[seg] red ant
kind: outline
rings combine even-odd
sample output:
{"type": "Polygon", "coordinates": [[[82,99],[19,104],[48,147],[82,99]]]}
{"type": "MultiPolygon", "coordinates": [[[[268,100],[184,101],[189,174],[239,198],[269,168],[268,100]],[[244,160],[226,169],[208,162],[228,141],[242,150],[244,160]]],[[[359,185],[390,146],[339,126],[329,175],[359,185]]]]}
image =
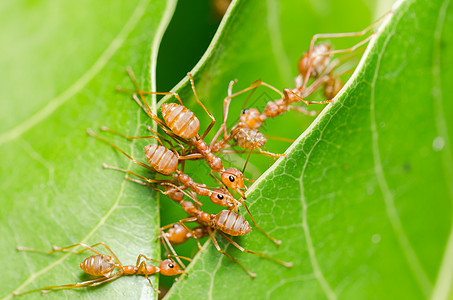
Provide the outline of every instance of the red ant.
{"type": "MultiPolygon", "coordinates": [[[[170,176],[197,194],[203,196],[209,196],[212,202],[219,205],[230,207],[234,209],[240,204],[227,190],[223,188],[219,188],[212,190],[206,187],[206,185],[194,182],[192,178],[178,169],[178,162],[181,157],[177,151],[166,148],[160,138],[155,136],[141,137],[133,137],[125,136],[105,127],[101,127],[102,130],[111,132],[122,136],[129,139],[142,138],[155,138],[159,143],[159,145],[149,145],[145,146],[145,155],[151,167],[145,164],[136,160],[117,146],[107,141],[88,129],[86,133],[109,145],[130,159],[135,163],[150,170],[155,171],[161,174],[170,176]]],[[[148,179],[130,171],[120,169],[115,167],[111,167],[104,164],[104,168],[116,169],[141,178],[150,183],[154,183],[163,184],[169,186],[176,186],[167,180],[156,180],[148,179]]],[[[199,201],[195,199],[196,204],[202,205],[199,201]]]]}
{"type": "MultiPolygon", "coordinates": [[[[150,179],[130,171],[104,164],[103,167],[124,172],[142,179],[144,182],[126,177],[129,180],[144,185],[146,185],[163,194],[168,196],[169,198],[178,203],[182,203],[184,195],[192,199],[195,203],[199,203],[197,200],[195,195],[185,192],[182,188],[171,183],[150,179]],[[158,184],[170,187],[167,190],[163,191],[157,188],[152,184],[158,184]]],[[[258,225],[251,214],[246,204],[242,199],[238,201],[231,196],[228,191],[220,188],[215,189],[212,191],[204,187],[203,187],[202,191],[207,191],[209,194],[212,202],[219,205],[228,207],[229,210],[237,211],[237,207],[242,204],[243,204],[255,227],[268,237],[273,242],[278,246],[282,243],[274,238],[258,225]]],[[[199,189],[194,189],[192,190],[195,194],[202,195],[208,195],[203,193],[199,193],[199,189]]],[[[186,188],[191,186],[185,185],[186,188]]],[[[199,245],[200,251],[201,249],[201,245],[199,245]]]]}
{"type": "MultiPolygon", "coordinates": [[[[379,22],[386,16],[393,12],[390,11],[360,32],[332,34],[316,34],[311,40],[309,49],[301,58],[298,63],[299,75],[296,79],[297,88],[293,89],[284,89],[282,93],[276,88],[260,80],[254,82],[251,86],[233,94],[231,90],[236,81],[231,81],[229,87],[229,92],[224,101],[224,118],[223,123],[215,138],[216,142],[222,131],[224,132],[224,138],[218,143],[212,143],[211,147],[217,150],[222,148],[231,139],[235,140],[238,145],[246,147],[255,140],[262,146],[266,141],[258,130],[267,118],[275,117],[284,113],[289,110],[295,110],[305,114],[313,116],[318,113],[314,111],[309,111],[304,108],[290,105],[293,103],[301,101],[307,105],[314,104],[324,104],[332,102],[334,97],[341,89],[343,84],[337,75],[332,74],[333,69],[337,67],[338,61],[331,62],[332,55],[336,54],[353,52],[361,46],[365,44],[370,40],[374,33],[352,47],[347,49],[335,50],[327,43],[315,44],[318,39],[362,36],[366,34],[379,22]],[[227,131],[227,127],[226,122],[228,115],[231,99],[245,92],[251,91],[244,105],[253,92],[260,86],[264,86],[276,92],[280,95],[280,99],[268,102],[262,114],[255,108],[246,109],[242,111],[239,122],[231,128],[230,134],[227,131]],[[303,99],[318,89],[324,83],[324,94],[328,100],[320,101],[308,101],[303,99]],[[307,87],[307,83],[310,78],[317,78],[311,85],[307,87]],[[240,144],[240,140],[246,140],[247,143],[240,144]]],[[[273,155],[272,153],[264,152],[268,155],[273,155]]]]}
{"type": "Polygon", "coordinates": [[[279,260],[261,253],[256,252],[245,249],[235,242],[229,237],[226,234],[233,236],[242,236],[250,232],[251,228],[247,221],[242,216],[231,210],[223,210],[217,214],[209,214],[198,209],[192,202],[181,200],[180,204],[189,217],[178,221],[184,227],[186,231],[176,230],[172,233],[169,240],[169,236],[162,233],[165,229],[173,226],[173,224],[162,227],[160,236],[171,244],[170,239],[174,240],[181,243],[185,241],[189,236],[186,234],[189,233],[196,241],[201,252],[202,250],[201,244],[198,242],[199,237],[203,237],[209,235],[217,250],[237,263],[253,278],[255,278],[257,274],[252,273],[236,259],[221,249],[212,231],[217,231],[231,244],[241,251],[253,254],[275,262],[289,268],[293,265],[292,263],[279,260]],[[189,228],[184,224],[188,222],[196,222],[202,227],[197,227],[193,230],[189,228]]]}
{"type": "MultiPolygon", "coordinates": [[[[80,268],[87,274],[101,277],[95,279],[73,284],[69,284],[45,287],[22,292],[13,292],[13,296],[39,291],[43,294],[66,289],[89,287],[97,286],[117,279],[122,276],[129,275],[144,275],[153,289],[159,293],[159,290],[153,286],[148,276],[157,273],[167,276],[174,276],[186,272],[179,267],[172,259],[160,260],[151,259],[142,254],[137,257],[136,265],[123,265],[109,247],[105,243],[101,242],[91,246],[81,243],[62,248],[54,246],[52,251],[36,250],[18,246],[17,251],[41,252],[42,253],[51,254],[57,252],[69,252],[79,254],[87,250],[91,251],[96,254],[88,257],[80,264],[80,268]],[[111,255],[104,255],[93,248],[102,245],[111,255]],[[150,261],[159,262],[159,267],[148,264],[144,261],[150,261]],[[67,251],[78,246],[85,248],[80,251],[67,251]]],[[[190,261],[191,259],[177,255],[178,258],[182,258],[190,261]]]]}
{"type": "MultiPolygon", "coordinates": [[[[179,94],[171,92],[155,92],[141,91],[139,87],[135,76],[131,69],[127,67],[127,72],[133,83],[138,94],[143,101],[144,106],[134,93],[133,98],[145,112],[151,118],[171,137],[184,143],[188,144],[196,149],[197,153],[190,154],[184,157],[178,158],[187,160],[204,158],[208,164],[212,168],[212,172],[219,173],[222,181],[227,187],[237,191],[244,199],[245,197],[243,190],[246,190],[243,173],[236,168],[232,168],[225,169],[221,159],[213,154],[210,148],[203,140],[215,124],[216,120],[199,99],[196,91],[192,74],[188,73],[190,80],[191,86],[197,102],[209,116],[211,119],[211,123],[200,137],[199,132],[198,134],[200,123],[198,119],[193,112],[186,108],[183,104],[179,94]],[[179,104],[173,103],[166,103],[162,105],[161,110],[165,123],[156,116],[152,111],[143,95],[150,95],[172,95],[178,100],[179,104]]],[[[117,91],[132,92],[129,90],[117,88],[117,91]]]]}

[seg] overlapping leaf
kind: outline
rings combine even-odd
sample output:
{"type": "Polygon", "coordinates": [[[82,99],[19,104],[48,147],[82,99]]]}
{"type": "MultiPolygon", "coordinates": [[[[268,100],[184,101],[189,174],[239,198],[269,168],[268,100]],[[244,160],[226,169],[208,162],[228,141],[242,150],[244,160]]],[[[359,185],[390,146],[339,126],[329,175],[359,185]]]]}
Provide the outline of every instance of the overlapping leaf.
{"type": "MultiPolygon", "coordinates": [[[[206,251],[198,255],[191,267],[188,276],[173,286],[167,299],[238,299],[287,298],[302,299],[427,298],[444,299],[450,295],[452,264],[452,227],[453,169],[451,148],[453,103],[446,98],[450,95],[452,77],[450,65],[453,58],[451,28],[453,9],[448,1],[403,1],[392,17],[386,21],[354,77],[339,97],[296,142],[287,152],[287,158],[278,162],[256,184],[247,198],[256,217],[262,226],[284,241],[278,250],[257,231],[238,240],[245,247],[294,262],[294,268],[288,270],[271,262],[237,251],[228,246],[228,250],[259,276],[252,280],[234,263],[218,253],[212,244],[207,245],[206,251]]],[[[282,88],[289,71],[284,59],[269,60],[266,51],[249,51],[249,44],[266,48],[270,42],[267,34],[271,31],[281,33],[282,39],[273,44],[275,51],[291,53],[289,61],[296,61],[296,36],[285,37],[284,20],[294,15],[288,11],[299,11],[294,7],[269,1],[264,3],[238,2],[218,42],[197,75],[206,98],[215,99],[221,85],[219,77],[243,79],[243,73],[258,76],[282,88]],[[265,23],[276,20],[270,29],[265,23]]],[[[293,121],[290,126],[278,127],[279,132],[299,125],[293,121]]]]}

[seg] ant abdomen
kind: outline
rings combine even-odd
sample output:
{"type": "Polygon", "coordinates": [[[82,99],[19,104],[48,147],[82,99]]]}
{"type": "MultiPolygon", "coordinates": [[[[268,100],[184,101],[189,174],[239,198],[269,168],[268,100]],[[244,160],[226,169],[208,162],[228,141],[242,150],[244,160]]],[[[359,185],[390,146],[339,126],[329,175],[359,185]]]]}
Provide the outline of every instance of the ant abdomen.
{"type": "Polygon", "coordinates": [[[252,150],[262,147],[267,141],[266,137],[259,131],[256,129],[243,128],[236,133],[233,138],[241,148],[252,150]]]}
{"type": "Polygon", "coordinates": [[[181,105],[174,103],[167,103],[162,105],[162,115],[168,127],[177,135],[183,138],[188,139],[192,138],[198,135],[198,131],[200,126],[200,122],[199,121],[192,111],[181,105]]]}
{"type": "Polygon", "coordinates": [[[309,76],[311,78],[316,78],[325,70],[331,59],[331,55],[323,55],[330,52],[333,48],[327,43],[322,43],[314,45],[311,55],[309,59],[309,53],[307,52],[303,55],[299,61],[298,66],[299,71],[301,76],[305,76],[307,73],[311,63],[311,70],[309,76]]]}
{"type": "Polygon", "coordinates": [[[175,223],[167,232],[163,233],[167,238],[170,243],[174,245],[179,244],[181,244],[187,241],[191,236],[191,235],[187,229],[183,226],[181,224],[175,223]]]}
{"type": "Polygon", "coordinates": [[[87,258],[79,265],[81,269],[88,274],[95,276],[101,276],[110,277],[112,272],[115,267],[115,263],[111,256],[99,254],[98,255],[94,255],[87,258]]]}
{"type": "Polygon", "coordinates": [[[215,216],[216,224],[217,228],[223,232],[228,234],[232,236],[241,236],[246,234],[250,232],[251,228],[248,222],[240,215],[230,210],[223,210],[215,216]]]}
{"type": "Polygon", "coordinates": [[[178,164],[178,158],[175,153],[168,149],[163,146],[157,145],[146,145],[145,148],[145,155],[150,165],[158,172],[164,175],[168,175],[176,171],[178,164]]]}
{"type": "Polygon", "coordinates": [[[326,98],[327,99],[333,99],[339,92],[342,88],[343,87],[343,83],[341,79],[337,77],[333,76],[329,76],[331,77],[326,81],[324,88],[324,91],[323,91],[326,98]]]}

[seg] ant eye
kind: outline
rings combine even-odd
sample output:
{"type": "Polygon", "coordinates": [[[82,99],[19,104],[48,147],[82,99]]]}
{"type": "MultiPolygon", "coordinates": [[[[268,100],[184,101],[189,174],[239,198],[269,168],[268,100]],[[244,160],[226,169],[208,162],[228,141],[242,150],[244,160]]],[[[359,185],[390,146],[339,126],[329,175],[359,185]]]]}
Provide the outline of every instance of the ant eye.
{"type": "Polygon", "coordinates": [[[221,200],[225,198],[224,197],[222,194],[218,194],[217,197],[217,198],[221,200]]]}
{"type": "Polygon", "coordinates": [[[177,223],[173,224],[173,226],[171,227],[176,228],[179,226],[176,224],[177,223]]]}
{"type": "Polygon", "coordinates": [[[245,114],[248,112],[248,109],[243,109],[245,110],[241,110],[243,111],[240,113],[245,114]]]}
{"type": "Polygon", "coordinates": [[[229,178],[230,182],[234,182],[235,180],[234,176],[232,175],[230,175],[229,178]]]}
{"type": "Polygon", "coordinates": [[[174,268],[174,266],[171,262],[168,266],[170,268],[174,268]]]}

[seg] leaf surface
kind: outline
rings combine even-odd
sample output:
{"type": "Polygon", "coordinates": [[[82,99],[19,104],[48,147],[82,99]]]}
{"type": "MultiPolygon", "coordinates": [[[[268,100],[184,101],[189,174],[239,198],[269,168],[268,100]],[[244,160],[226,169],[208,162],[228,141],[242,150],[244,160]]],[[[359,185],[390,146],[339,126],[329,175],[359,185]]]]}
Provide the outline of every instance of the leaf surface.
{"type": "MultiPolygon", "coordinates": [[[[278,249],[257,230],[237,240],[243,247],[295,263],[293,269],[286,269],[272,262],[236,250],[222,242],[222,246],[259,276],[253,280],[237,265],[217,252],[211,243],[207,243],[205,251],[198,254],[189,269],[189,275],[176,283],[166,299],[274,299],[284,297],[290,299],[365,299],[369,298],[388,299],[444,299],[451,296],[453,241],[452,225],[453,169],[451,142],[453,135],[453,102],[446,100],[451,91],[453,50],[452,45],[453,6],[447,1],[412,0],[401,3],[391,18],[387,18],[365,54],[362,62],[343,91],[286,152],[287,157],[278,161],[251,188],[247,198],[251,210],[259,224],[284,242],[278,249]]],[[[236,78],[246,86],[259,77],[280,89],[290,86],[302,45],[307,45],[309,36],[304,29],[313,24],[324,24],[308,13],[308,4],[280,4],[276,1],[245,2],[238,1],[217,39],[196,69],[197,86],[203,99],[210,102],[219,117],[221,104],[229,80],[236,78]],[[299,36],[287,26],[301,28],[299,36]],[[271,43],[277,35],[282,39],[271,43]]],[[[275,128],[282,135],[304,125],[284,116],[285,122],[265,128],[275,128]]],[[[190,88],[183,81],[178,91],[189,98],[190,88]]],[[[342,15],[340,9],[331,8],[335,17],[342,15]]],[[[342,32],[343,23],[339,22],[335,32],[342,32]]],[[[326,31],[318,28],[313,33],[326,31]]]]}
{"type": "MultiPolygon", "coordinates": [[[[0,168],[2,190],[0,220],[0,239],[3,251],[0,260],[3,270],[0,286],[0,297],[10,299],[13,291],[21,291],[53,285],[76,283],[90,279],[77,267],[87,255],[25,253],[14,250],[17,245],[49,251],[53,245],[66,246],[80,242],[91,244],[105,242],[124,264],[134,264],[140,252],[156,259],[160,256],[160,247],[156,240],[159,226],[158,200],[149,190],[125,181],[122,174],[101,169],[102,162],[130,169],[135,167],[128,159],[104,144],[86,135],[86,128],[93,128],[97,133],[100,125],[105,125],[129,135],[144,135],[146,120],[138,107],[126,94],[115,93],[115,85],[131,85],[125,73],[126,66],[133,66],[145,90],[156,85],[155,73],[157,52],[161,38],[174,10],[175,2],[139,0],[111,3],[107,6],[89,1],[59,2],[35,1],[4,1],[0,10],[3,25],[0,31],[2,38],[0,65],[2,70],[0,89],[2,105],[0,132],[0,168]]],[[[117,298],[152,298],[156,296],[143,276],[123,279],[95,288],[52,293],[46,297],[117,298]]],[[[129,153],[143,157],[142,143],[125,141],[121,138],[105,134],[105,138],[112,141],[129,153]]],[[[40,298],[39,292],[26,296],[40,298]]],[[[157,284],[156,276],[152,276],[153,284],[157,284]]]]}

